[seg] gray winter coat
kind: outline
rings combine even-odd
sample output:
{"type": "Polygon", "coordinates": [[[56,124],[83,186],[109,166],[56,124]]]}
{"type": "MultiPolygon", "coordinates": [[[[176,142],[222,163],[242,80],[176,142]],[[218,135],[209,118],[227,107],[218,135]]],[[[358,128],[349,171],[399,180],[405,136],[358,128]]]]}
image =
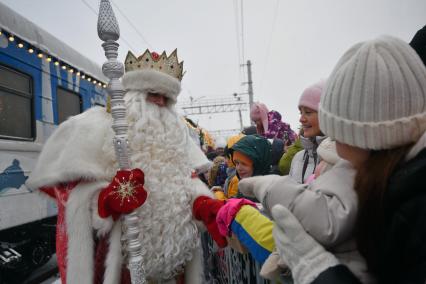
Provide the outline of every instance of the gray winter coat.
{"type": "Polygon", "coordinates": [[[301,184],[288,176],[279,177],[269,188],[262,202],[266,213],[271,217],[270,210],[274,205],[280,204],[288,208],[297,218],[308,233],[321,244],[336,255],[342,263],[346,264],[364,283],[372,283],[366,271],[366,265],[364,260],[358,252],[353,237],[353,229],[355,224],[358,208],[357,195],[353,188],[355,174],[356,172],[350,163],[344,160],[339,160],[332,168],[322,174],[310,184],[301,184]]]}

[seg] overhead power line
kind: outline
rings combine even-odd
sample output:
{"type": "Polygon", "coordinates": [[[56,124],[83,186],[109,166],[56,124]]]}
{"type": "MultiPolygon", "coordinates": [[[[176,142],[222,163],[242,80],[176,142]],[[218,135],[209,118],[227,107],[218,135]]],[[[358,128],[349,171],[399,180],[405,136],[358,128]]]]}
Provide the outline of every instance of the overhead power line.
{"type": "Polygon", "coordinates": [[[183,102],[178,103],[177,108],[182,110],[185,115],[196,115],[214,113],[222,113],[229,112],[248,111],[248,102],[236,96],[237,97],[231,98],[202,99],[194,100],[183,102]]]}
{"type": "Polygon", "coordinates": [[[114,3],[115,2],[111,0],[111,1],[114,6],[122,16],[129,24],[135,31],[139,36],[146,44],[152,51],[152,47],[145,37],[133,23],[122,11],[118,6],[118,5],[114,3]]]}
{"type": "Polygon", "coordinates": [[[241,129],[227,129],[223,130],[211,130],[207,131],[213,136],[216,137],[229,137],[235,135],[239,133],[241,133],[241,129]]]}
{"type": "Polygon", "coordinates": [[[267,47],[267,51],[265,57],[263,70],[261,79],[260,83],[260,87],[261,93],[263,90],[263,84],[265,76],[265,75],[269,62],[270,53],[272,40],[276,25],[277,16],[279,8],[279,0],[276,0],[273,19],[271,29],[269,36],[267,47]]]}
{"type": "Polygon", "coordinates": [[[98,15],[97,11],[88,4],[85,0],[81,0],[86,6],[88,8],[96,15],[98,15]]]}
{"type": "MultiPolygon", "coordinates": [[[[96,17],[98,16],[98,12],[92,7],[90,5],[86,0],[81,0],[86,7],[96,15],[96,17]]],[[[135,49],[130,44],[122,35],[120,38],[129,48],[133,53],[135,53],[135,49]]]]}
{"type": "Polygon", "coordinates": [[[239,27],[238,0],[234,0],[233,2],[234,6],[234,10],[235,28],[236,42],[237,46],[238,64],[238,68],[240,79],[241,82],[243,79],[243,74],[241,65],[243,62],[241,53],[240,36],[239,27]]]}
{"type": "Polygon", "coordinates": [[[241,0],[240,8],[241,14],[240,21],[241,19],[241,43],[242,61],[244,64],[245,60],[245,51],[244,34],[244,11],[243,0],[241,0]]]}

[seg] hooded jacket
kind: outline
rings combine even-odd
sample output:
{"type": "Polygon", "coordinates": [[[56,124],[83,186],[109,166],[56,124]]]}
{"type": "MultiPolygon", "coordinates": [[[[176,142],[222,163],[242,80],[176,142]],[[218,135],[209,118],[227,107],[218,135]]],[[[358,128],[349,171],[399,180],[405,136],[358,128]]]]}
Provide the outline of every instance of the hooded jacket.
{"type": "Polygon", "coordinates": [[[286,152],[282,155],[278,164],[278,167],[281,175],[288,175],[290,171],[292,161],[294,157],[298,152],[303,150],[303,147],[301,143],[301,138],[299,137],[292,145],[288,147],[286,152]]]}
{"type": "Polygon", "coordinates": [[[234,151],[238,151],[249,157],[253,162],[253,176],[265,175],[270,173],[271,165],[271,155],[272,151],[271,144],[268,140],[258,135],[249,135],[242,138],[230,148],[232,155],[234,151]]]}

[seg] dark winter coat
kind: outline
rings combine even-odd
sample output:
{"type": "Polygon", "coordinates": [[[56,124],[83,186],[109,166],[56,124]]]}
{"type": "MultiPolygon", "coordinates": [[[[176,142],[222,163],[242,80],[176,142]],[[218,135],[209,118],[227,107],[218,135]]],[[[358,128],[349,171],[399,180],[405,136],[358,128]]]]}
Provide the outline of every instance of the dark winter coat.
{"type": "MultiPolygon", "coordinates": [[[[416,157],[408,161],[398,170],[394,173],[389,181],[389,187],[384,196],[385,212],[385,230],[381,240],[377,243],[377,247],[379,254],[379,270],[376,276],[379,284],[397,283],[422,284],[426,283],[426,188],[424,179],[426,176],[426,149],[423,149],[416,157]]],[[[359,283],[355,277],[343,266],[336,266],[328,269],[321,273],[313,283],[317,284],[330,283],[359,283]]]]}
{"type": "Polygon", "coordinates": [[[417,32],[413,38],[410,43],[410,46],[415,50],[422,60],[425,65],[426,65],[426,26],[423,27],[423,28],[418,31],[417,32]]]}

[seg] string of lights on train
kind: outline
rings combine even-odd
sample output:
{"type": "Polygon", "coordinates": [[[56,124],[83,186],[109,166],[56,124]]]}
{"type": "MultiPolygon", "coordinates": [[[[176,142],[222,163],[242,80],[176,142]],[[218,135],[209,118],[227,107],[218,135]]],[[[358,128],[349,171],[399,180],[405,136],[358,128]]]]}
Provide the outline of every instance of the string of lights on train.
{"type": "Polygon", "coordinates": [[[51,61],[56,66],[60,66],[61,69],[67,71],[72,74],[74,74],[78,77],[99,86],[99,87],[106,88],[106,84],[87,74],[73,67],[65,62],[46,53],[30,44],[26,43],[24,40],[20,39],[11,33],[0,29],[0,37],[3,33],[7,39],[11,42],[17,42],[16,47],[21,49],[26,47],[27,52],[31,54],[35,54],[38,58],[43,59],[44,57],[46,61],[50,63],[51,61]]]}

